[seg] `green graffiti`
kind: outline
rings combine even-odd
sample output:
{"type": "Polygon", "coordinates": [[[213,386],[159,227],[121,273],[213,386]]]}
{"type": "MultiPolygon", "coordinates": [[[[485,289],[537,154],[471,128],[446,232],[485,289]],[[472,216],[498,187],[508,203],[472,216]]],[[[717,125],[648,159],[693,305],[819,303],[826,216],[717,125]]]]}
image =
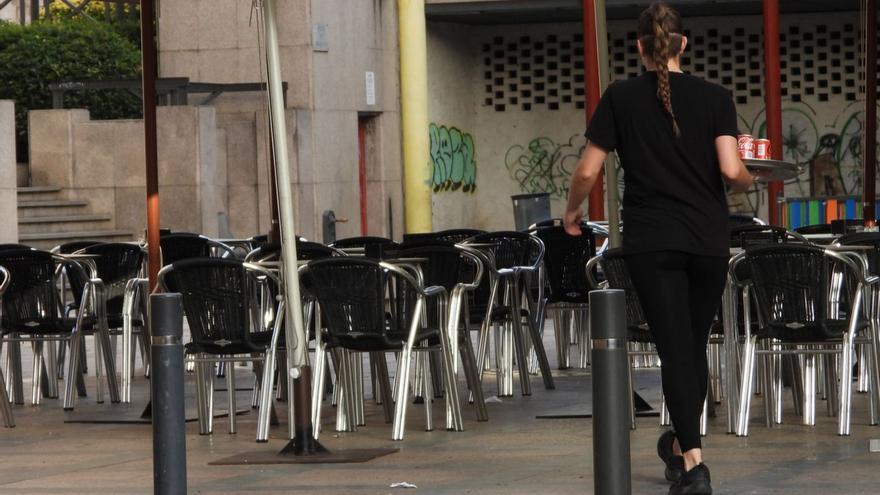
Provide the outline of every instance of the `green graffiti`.
{"type": "Polygon", "coordinates": [[[430,149],[430,156],[432,168],[432,178],[431,183],[434,192],[460,190],[465,193],[473,193],[476,188],[476,173],[475,150],[473,137],[455,127],[448,127],[431,123],[429,127],[430,149]]]}
{"type": "Polygon", "coordinates": [[[510,175],[518,184],[522,192],[527,193],[548,192],[552,197],[562,199],[566,198],[569,190],[569,179],[576,166],[585,143],[582,135],[578,134],[571,137],[567,143],[560,144],[547,137],[540,137],[533,139],[526,145],[515,145],[509,148],[505,156],[505,165],[510,175]]]}

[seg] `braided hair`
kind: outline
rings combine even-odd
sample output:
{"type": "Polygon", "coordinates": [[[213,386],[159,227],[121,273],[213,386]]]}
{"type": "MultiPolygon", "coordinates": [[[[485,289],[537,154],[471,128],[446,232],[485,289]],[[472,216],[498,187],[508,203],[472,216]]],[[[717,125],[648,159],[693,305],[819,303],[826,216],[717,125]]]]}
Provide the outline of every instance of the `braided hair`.
{"type": "Polygon", "coordinates": [[[678,12],[663,2],[658,1],[653,3],[641,13],[638,25],[638,36],[645,53],[648,54],[656,67],[657,75],[657,96],[671,121],[673,133],[676,137],[680,136],[680,130],[673,111],[669,78],[668,60],[679,54],[682,47],[682,25],[681,18],[678,12]]]}

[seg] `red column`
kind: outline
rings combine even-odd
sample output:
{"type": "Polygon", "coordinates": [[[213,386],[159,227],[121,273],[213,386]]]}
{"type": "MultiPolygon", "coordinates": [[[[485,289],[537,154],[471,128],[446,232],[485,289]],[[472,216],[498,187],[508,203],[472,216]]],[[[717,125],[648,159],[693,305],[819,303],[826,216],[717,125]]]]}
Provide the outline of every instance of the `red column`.
{"type": "MultiPolygon", "coordinates": [[[[764,47],[766,124],[767,138],[772,142],[772,159],[783,160],[783,151],[781,104],[781,89],[779,43],[779,0],[763,0],[764,29],[764,47]]],[[[780,225],[779,211],[777,205],[777,201],[784,193],[782,182],[771,182],[768,187],[768,201],[769,221],[770,225],[780,225]]]]}
{"type": "MultiPolygon", "coordinates": [[[[584,78],[586,106],[586,120],[587,126],[598,104],[601,94],[601,84],[599,72],[599,61],[596,30],[596,13],[594,0],[582,0],[583,14],[584,65],[585,71],[584,78]]],[[[605,203],[604,196],[604,175],[600,175],[590,194],[588,202],[588,214],[590,220],[601,220],[605,219],[604,207],[605,203]]]]}
{"type": "Polygon", "coordinates": [[[160,267],[159,240],[160,217],[159,202],[156,115],[156,98],[155,83],[157,75],[157,62],[153,0],[140,0],[141,22],[142,68],[142,89],[144,124],[146,180],[147,206],[147,223],[146,234],[148,246],[148,272],[150,291],[154,290],[158,282],[157,278],[160,267]]]}
{"type": "Polygon", "coordinates": [[[876,137],[877,127],[877,51],[876,47],[877,39],[877,5],[876,0],[867,0],[866,27],[866,96],[864,166],[863,176],[864,225],[868,227],[876,226],[876,149],[877,141],[876,137]]]}

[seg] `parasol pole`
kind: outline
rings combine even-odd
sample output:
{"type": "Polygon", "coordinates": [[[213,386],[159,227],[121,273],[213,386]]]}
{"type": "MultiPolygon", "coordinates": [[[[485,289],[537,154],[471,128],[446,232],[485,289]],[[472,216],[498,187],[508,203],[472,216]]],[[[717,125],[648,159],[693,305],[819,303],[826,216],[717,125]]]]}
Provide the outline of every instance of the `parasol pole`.
{"type": "Polygon", "coordinates": [[[877,108],[877,5],[876,0],[867,0],[866,19],[866,39],[865,52],[866,56],[865,71],[866,92],[865,125],[865,139],[863,171],[863,215],[864,227],[872,229],[876,228],[876,182],[877,108]]]}
{"type": "Polygon", "coordinates": [[[293,203],[286,135],[285,103],[283,97],[278,35],[276,21],[276,0],[263,0],[270,113],[272,145],[275,167],[275,182],[277,191],[281,232],[282,273],[285,284],[284,297],[288,315],[285,322],[287,369],[293,382],[293,395],[290,399],[293,417],[290,423],[292,441],[281,451],[307,455],[317,452],[317,443],[314,438],[311,416],[311,375],[307,360],[307,339],[304,331],[297,265],[293,203]]]}
{"type": "MultiPolygon", "coordinates": [[[[585,100],[586,98],[585,113],[587,126],[601,98],[602,84],[600,79],[599,60],[599,42],[597,30],[597,19],[596,0],[582,0],[583,21],[582,26],[583,30],[584,70],[585,100]]],[[[603,176],[600,174],[588,198],[588,214],[590,221],[603,220],[605,216],[604,207],[603,176]]]]}
{"type": "Polygon", "coordinates": [[[148,272],[149,288],[151,292],[157,288],[158,274],[160,269],[159,236],[160,220],[158,172],[156,98],[157,54],[156,54],[153,0],[140,0],[141,18],[142,72],[142,96],[143,106],[145,151],[147,216],[146,236],[148,255],[148,272]]]}
{"type": "MultiPolygon", "coordinates": [[[[782,130],[781,87],[780,62],[779,0],[763,0],[764,36],[765,88],[766,121],[767,137],[772,143],[771,150],[773,159],[784,160],[784,154],[782,130]]],[[[776,226],[781,226],[778,202],[784,194],[783,181],[773,181],[768,184],[768,210],[769,224],[776,226]]]]}

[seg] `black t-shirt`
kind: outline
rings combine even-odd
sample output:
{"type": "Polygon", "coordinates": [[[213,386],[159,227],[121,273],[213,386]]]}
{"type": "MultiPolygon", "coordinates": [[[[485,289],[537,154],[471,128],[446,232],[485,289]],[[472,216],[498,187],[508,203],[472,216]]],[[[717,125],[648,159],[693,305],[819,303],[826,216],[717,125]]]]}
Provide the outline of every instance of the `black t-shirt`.
{"type": "Polygon", "coordinates": [[[695,254],[724,256],[729,254],[728,211],[725,190],[714,142],[716,137],[724,135],[738,136],[737,116],[730,92],[724,88],[688,74],[670,72],[670,84],[673,109],[680,129],[680,137],[674,137],[671,121],[657,96],[657,75],[651,70],[640,76],[616,82],[608,87],[601,99],[586,132],[589,141],[607,151],[617,151],[624,171],[625,191],[623,205],[624,253],[639,253],[664,250],[682,251],[695,254]]]}

